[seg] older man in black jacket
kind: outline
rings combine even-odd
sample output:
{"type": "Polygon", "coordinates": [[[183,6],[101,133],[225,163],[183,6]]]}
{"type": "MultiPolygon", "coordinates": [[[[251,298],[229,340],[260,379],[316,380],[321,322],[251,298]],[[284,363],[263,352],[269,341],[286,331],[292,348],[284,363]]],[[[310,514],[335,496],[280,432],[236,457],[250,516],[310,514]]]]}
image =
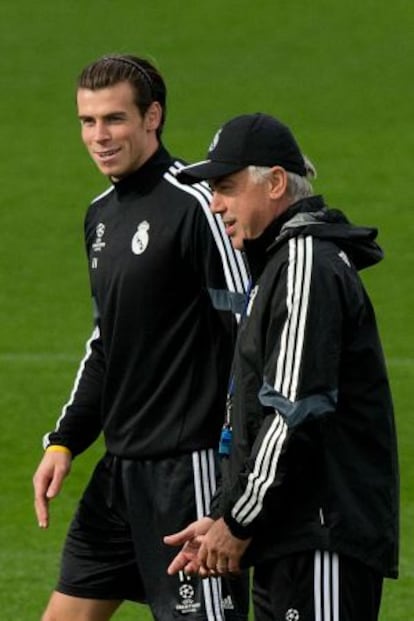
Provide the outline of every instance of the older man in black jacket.
{"type": "Polygon", "coordinates": [[[310,181],[316,170],[302,154],[289,128],[276,119],[262,113],[236,117],[223,126],[214,139],[206,160],[185,168],[179,177],[185,184],[208,178],[214,191],[211,209],[221,216],[234,247],[245,250],[253,278],[253,286],[240,333],[233,366],[228,415],[224,430],[227,440],[232,434],[232,445],[228,451],[225,482],[209,516],[165,540],[172,545],[186,544],[168,570],[197,571],[203,575],[237,573],[242,566],[255,566],[253,591],[256,621],[374,621],[378,617],[383,577],[397,577],[398,537],[398,464],[392,400],[373,308],[357,271],[382,259],[374,229],[354,227],[340,211],[328,209],[322,197],[314,195],[310,181]]]}

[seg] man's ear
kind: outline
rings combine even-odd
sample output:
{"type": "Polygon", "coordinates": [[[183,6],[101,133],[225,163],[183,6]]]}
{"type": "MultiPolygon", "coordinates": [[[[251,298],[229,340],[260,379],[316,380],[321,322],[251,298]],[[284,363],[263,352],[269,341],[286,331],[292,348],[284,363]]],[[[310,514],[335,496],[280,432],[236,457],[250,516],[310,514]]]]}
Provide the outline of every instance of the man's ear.
{"type": "Polygon", "coordinates": [[[287,173],[285,169],[280,166],[275,166],[271,168],[270,184],[271,182],[270,194],[271,199],[279,199],[286,194],[287,186],[287,173]]]}
{"type": "Polygon", "coordinates": [[[162,116],[162,109],[160,103],[154,100],[151,104],[145,114],[145,127],[148,131],[152,131],[157,130],[161,122],[162,116]]]}

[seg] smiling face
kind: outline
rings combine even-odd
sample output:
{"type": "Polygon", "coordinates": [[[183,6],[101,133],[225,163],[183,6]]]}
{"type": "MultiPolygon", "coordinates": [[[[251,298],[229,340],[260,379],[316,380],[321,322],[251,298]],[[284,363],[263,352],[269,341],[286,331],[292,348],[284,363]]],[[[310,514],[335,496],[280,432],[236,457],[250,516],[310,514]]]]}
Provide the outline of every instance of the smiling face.
{"type": "Polygon", "coordinates": [[[79,88],[77,94],[78,115],[81,123],[82,139],[90,154],[101,172],[115,181],[119,180],[140,168],[143,164],[158,148],[158,140],[156,132],[161,120],[161,109],[158,102],[153,102],[143,117],[134,101],[134,93],[130,82],[124,81],[109,87],[96,90],[85,88],[79,88]]]}
{"type": "Polygon", "coordinates": [[[213,213],[218,214],[222,217],[226,232],[235,248],[242,249],[244,240],[257,238],[274,219],[287,208],[288,202],[285,197],[286,185],[286,172],[280,167],[274,167],[269,178],[258,181],[254,179],[248,168],[222,178],[214,180],[211,184],[213,191],[213,196],[211,207],[213,213]]]}

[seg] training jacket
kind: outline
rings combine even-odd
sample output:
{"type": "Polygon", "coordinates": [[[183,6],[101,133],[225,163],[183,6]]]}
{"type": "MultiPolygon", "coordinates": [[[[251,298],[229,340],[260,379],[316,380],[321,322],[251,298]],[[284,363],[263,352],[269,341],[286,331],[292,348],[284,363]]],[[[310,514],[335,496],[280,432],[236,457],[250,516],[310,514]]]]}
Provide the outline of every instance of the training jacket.
{"type": "Polygon", "coordinates": [[[134,459],[155,458],[216,446],[223,419],[225,397],[236,328],[235,313],[246,289],[247,273],[241,255],[233,250],[220,220],[209,211],[210,192],[207,185],[185,186],[176,181],[175,174],[184,164],[173,158],[161,147],[139,170],[115,184],[91,204],[85,218],[85,237],[95,315],[95,327],[79,369],[69,402],[65,405],[55,430],[44,437],[44,446],[55,444],[66,446],[76,455],[86,449],[103,430],[107,451],[117,456],[134,459]]]}
{"type": "Polygon", "coordinates": [[[381,260],[382,252],[375,242],[376,230],[353,227],[339,211],[327,210],[320,196],[298,202],[268,228],[260,238],[246,243],[248,263],[255,280],[245,318],[240,331],[234,364],[233,445],[229,461],[225,466],[228,475],[220,497],[216,497],[212,517],[223,516],[233,534],[240,538],[253,537],[243,562],[248,565],[300,551],[319,549],[332,551],[358,559],[384,576],[397,576],[398,534],[398,467],[392,401],[373,309],[357,271],[381,260]]]}

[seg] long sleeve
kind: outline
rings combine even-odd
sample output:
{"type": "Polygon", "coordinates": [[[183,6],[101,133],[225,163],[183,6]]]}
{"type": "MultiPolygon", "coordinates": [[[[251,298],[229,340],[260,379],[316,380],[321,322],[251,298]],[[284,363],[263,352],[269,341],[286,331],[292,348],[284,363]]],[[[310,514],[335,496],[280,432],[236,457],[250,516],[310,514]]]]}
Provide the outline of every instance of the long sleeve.
{"type": "Polygon", "coordinates": [[[60,417],[57,422],[55,430],[45,435],[43,440],[44,448],[51,444],[58,444],[68,447],[74,456],[82,452],[91,445],[98,436],[102,427],[100,411],[103,379],[105,367],[99,331],[99,327],[96,327],[86,345],[86,353],[80,364],[69,400],[64,406],[60,417]]]}

